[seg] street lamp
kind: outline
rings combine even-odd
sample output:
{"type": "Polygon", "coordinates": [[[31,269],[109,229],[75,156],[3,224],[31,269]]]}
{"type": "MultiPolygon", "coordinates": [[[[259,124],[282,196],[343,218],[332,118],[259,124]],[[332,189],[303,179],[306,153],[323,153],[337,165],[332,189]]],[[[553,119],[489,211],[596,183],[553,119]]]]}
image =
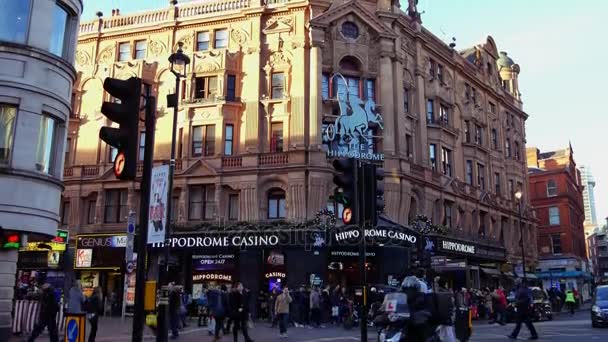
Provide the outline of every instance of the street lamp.
{"type": "MultiPolygon", "coordinates": [[[[176,130],[179,105],[180,79],[187,77],[186,72],[186,67],[190,62],[190,58],[184,54],[182,49],[183,43],[179,41],[177,51],[169,56],[168,60],[170,63],[170,71],[176,76],[175,93],[167,95],[167,105],[174,108],[173,118],[171,148],[171,153],[169,169],[168,190],[167,196],[169,204],[166,210],[167,219],[164,252],[164,265],[162,265],[159,276],[159,282],[162,287],[168,286],[169,265],[170,251],[170,238],[171,224],[173,213],[173,182],[175,166],[176,130]]],[[[168,341],[168,298],[162,298],[159,302],[159,324],[157,336],[157,341],[163,342],[168,341]]],[[[163,292],[169,291],[166,288],[163,292]]]]}
{"type": "Polygon", "coordinates": [[[524,241],[523,229],[522,220],[522,202],[523,194],[521,190],[518,190],[514,195],[515,197],[518,201],[518,210],[519,226],[521,238],[522,263],[523,277],[524,282],[526,282],[527,281],[526,276],[526,264],[525,260],[524,241]]]}

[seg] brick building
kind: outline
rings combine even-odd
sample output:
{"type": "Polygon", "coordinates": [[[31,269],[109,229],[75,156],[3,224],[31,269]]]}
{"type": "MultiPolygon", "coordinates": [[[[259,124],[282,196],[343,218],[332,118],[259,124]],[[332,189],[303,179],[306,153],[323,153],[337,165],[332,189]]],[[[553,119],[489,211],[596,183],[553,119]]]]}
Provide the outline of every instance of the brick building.
{"type": "Polygon", "coordinates": [[[530,187],[530,201],[535,211],[538,222],[539,275],[547,287],[557,285],[584,290],[588,283],[586,243],[583,223],[585,219],[580,171],[576,168],[572,146],[565,149],[541,153],[537,148],[532,147],[527,149],[527,153],[530,187]]]}
{"type": "MultiPolygon", "coordinates": [[[[446,252],[451,258],[466,261],[454,274],[454,284],[480,286],[480,281],[513,276],[513,266],[520,262],[522,251],[516,241],[525,240],[528,265],[534,270],[536,255],[536,229],[528,201],[526,161],[523,157],[527,114],[523,110],[518,83],[520,67],[488,37],[480,44],[458,52],[423,27],[413,0],[406,10],[400,8],[397,1],[244,1],[226,0],[211,4],[195,1],[149,12],[105,16],[81,24],[76,61],[80,76],[74,92],[75,109],[70,124],[61,222],[78,238],[83,234],[124,232],[127,211],[138,210],[139,183],[116,181],[111,172],[114,151],[97,139],[99,128],[108,123],[99,112],[102,101],[109,99],[102,89],[103,78],[139,76],[149,83],[158,100],[155,159],[159,165],[169,158],[172,117],[163,99],[173,91],[175,81],[166,59],[180,42],[192,61],[182,88],[178,127],[177,156],[173,205],[178,233],[201,235],[220,226],[238,223],[302,222],[328,206],[337,213],[340,208],[329,199],[334,190],[333,171],[327,157],[327,127],[335,121],[339,106],[337,97],[345,93],[368,104],[373,102],[384,123],[381,141],[369,148],[384,153],[386,216],[397,224],[407,227],[420,214],[449,229],[448,238],[481,252],[470,255],[446,252]],[[513,195],[518,188],[524,191],[523,238],[518,227],[518,204],[513,195]]],[[[277,272],[300,284],[315,274],[330,282],[326,263],[333,263],[334,250],[315,254],[308,249],[283,251],[286,267],[277,272]]],[[[243,280],[256,291],[266,279],[258,277],[268,265],[258,263],[263,256],[273,255],[272,260],[284,260],[273,250],[247,250],[249,257],[238,257],[245,251],[232,251],[239,266],[216,277],[243,280]]],[[[79,270],[100,274],[100,284],[122,284],[106,268],[87,265],[79,270]]],[[[399,264],[398,276],[408,265],[407,255],[392,256],[380,248],[375,254],[399,264]]],[[[187,249],[176,254],[185,266],[198,251],[187,249]]],[[[173,274],[190,279],[191,268],[186,266],[173,274]]],[[[386,282],[387,270],[378,273],[378,282],[386,282]]],[[[97,243],[86,236],[81,245],[97,243]]],[[[336,251],[335,256],[351,255],[348,251],[336,251]]],[[[121,269],[114,263],[109,270],[121,269]]]]}

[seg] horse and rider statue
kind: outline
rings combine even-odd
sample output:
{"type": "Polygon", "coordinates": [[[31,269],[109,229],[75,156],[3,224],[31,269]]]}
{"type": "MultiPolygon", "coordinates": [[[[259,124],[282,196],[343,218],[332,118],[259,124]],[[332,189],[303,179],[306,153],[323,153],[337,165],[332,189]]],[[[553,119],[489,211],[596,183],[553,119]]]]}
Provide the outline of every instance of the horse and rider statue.
{"type": "MultiPolygon", "coordinates": [[[[369,140],[368,131],[374,127],[377,126],[383,129],[383,123],[381,115],[376,112],[376,105],[372,98],[365,101],[356,96],[339,96],[338,100],[340,109],[340,115],[336,120],[334,125],[331,129],[334,133],[338,133],[342,140],[357,141],[358,137],[363,137],[366,141],[369,140]]],[[[333,140],[334,136],[329,139],[333,140]]]]}

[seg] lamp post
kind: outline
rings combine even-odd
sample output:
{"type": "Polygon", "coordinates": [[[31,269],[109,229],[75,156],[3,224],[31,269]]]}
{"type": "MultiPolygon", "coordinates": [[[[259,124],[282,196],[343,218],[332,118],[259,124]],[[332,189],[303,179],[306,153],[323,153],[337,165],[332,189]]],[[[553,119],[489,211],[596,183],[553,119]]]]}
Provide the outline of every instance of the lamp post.
{"type": "Polygon", "coordinates": [[[526,281],[526,263],[525,259],[524,242],[523,228],[522,221],[522,210],[523,194],[521,190],[518,190],[515,194],[515,196],[518,201],[518,210],[519,226],[521,238],[521,243],[522,261],[523,279],[525,283],[526,281]]]}
{"type": "MultiPolygon", "coordinates": [[[[177,51],[169,56],[168,60],[170,63],[170,71],[176,76],[175,93],[167,96],[168,107],[174,107],[173,117],[170,164],[169,167],[167,198],[169,203],[166,210],[167,220],[164,250],[164,265],[160,268],[159,281],[160,285],[164,287],[168,285],[170,249],[170,234],[171,222],[173,215],[173,182],[175,166],[177,117],[179,109],[179,102],[180,80],[186,77],[186,67],[190,62],[190,58],[184,54],[182,49],[183,43],[179,42],[177,51]]],[[[160,323],[157,335],[157,341],[164,342],[168,340],[168,298],[163,298],[159,303],[159,319],[160,323]]],[[[167,289],[162,291],[167,295],[167,289]]]]}

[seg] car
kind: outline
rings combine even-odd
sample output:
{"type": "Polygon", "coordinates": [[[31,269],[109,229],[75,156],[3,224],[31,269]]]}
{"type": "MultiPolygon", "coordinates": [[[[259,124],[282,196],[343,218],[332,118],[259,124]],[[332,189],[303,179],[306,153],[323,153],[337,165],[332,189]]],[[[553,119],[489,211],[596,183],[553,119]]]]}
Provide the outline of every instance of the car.
{"type": "Polygon", "coordinates": [[[591,312],[592,327],[596,328],[602,325],[608,325],[608,285],[597,286],[593,298],[591,312]]]}

